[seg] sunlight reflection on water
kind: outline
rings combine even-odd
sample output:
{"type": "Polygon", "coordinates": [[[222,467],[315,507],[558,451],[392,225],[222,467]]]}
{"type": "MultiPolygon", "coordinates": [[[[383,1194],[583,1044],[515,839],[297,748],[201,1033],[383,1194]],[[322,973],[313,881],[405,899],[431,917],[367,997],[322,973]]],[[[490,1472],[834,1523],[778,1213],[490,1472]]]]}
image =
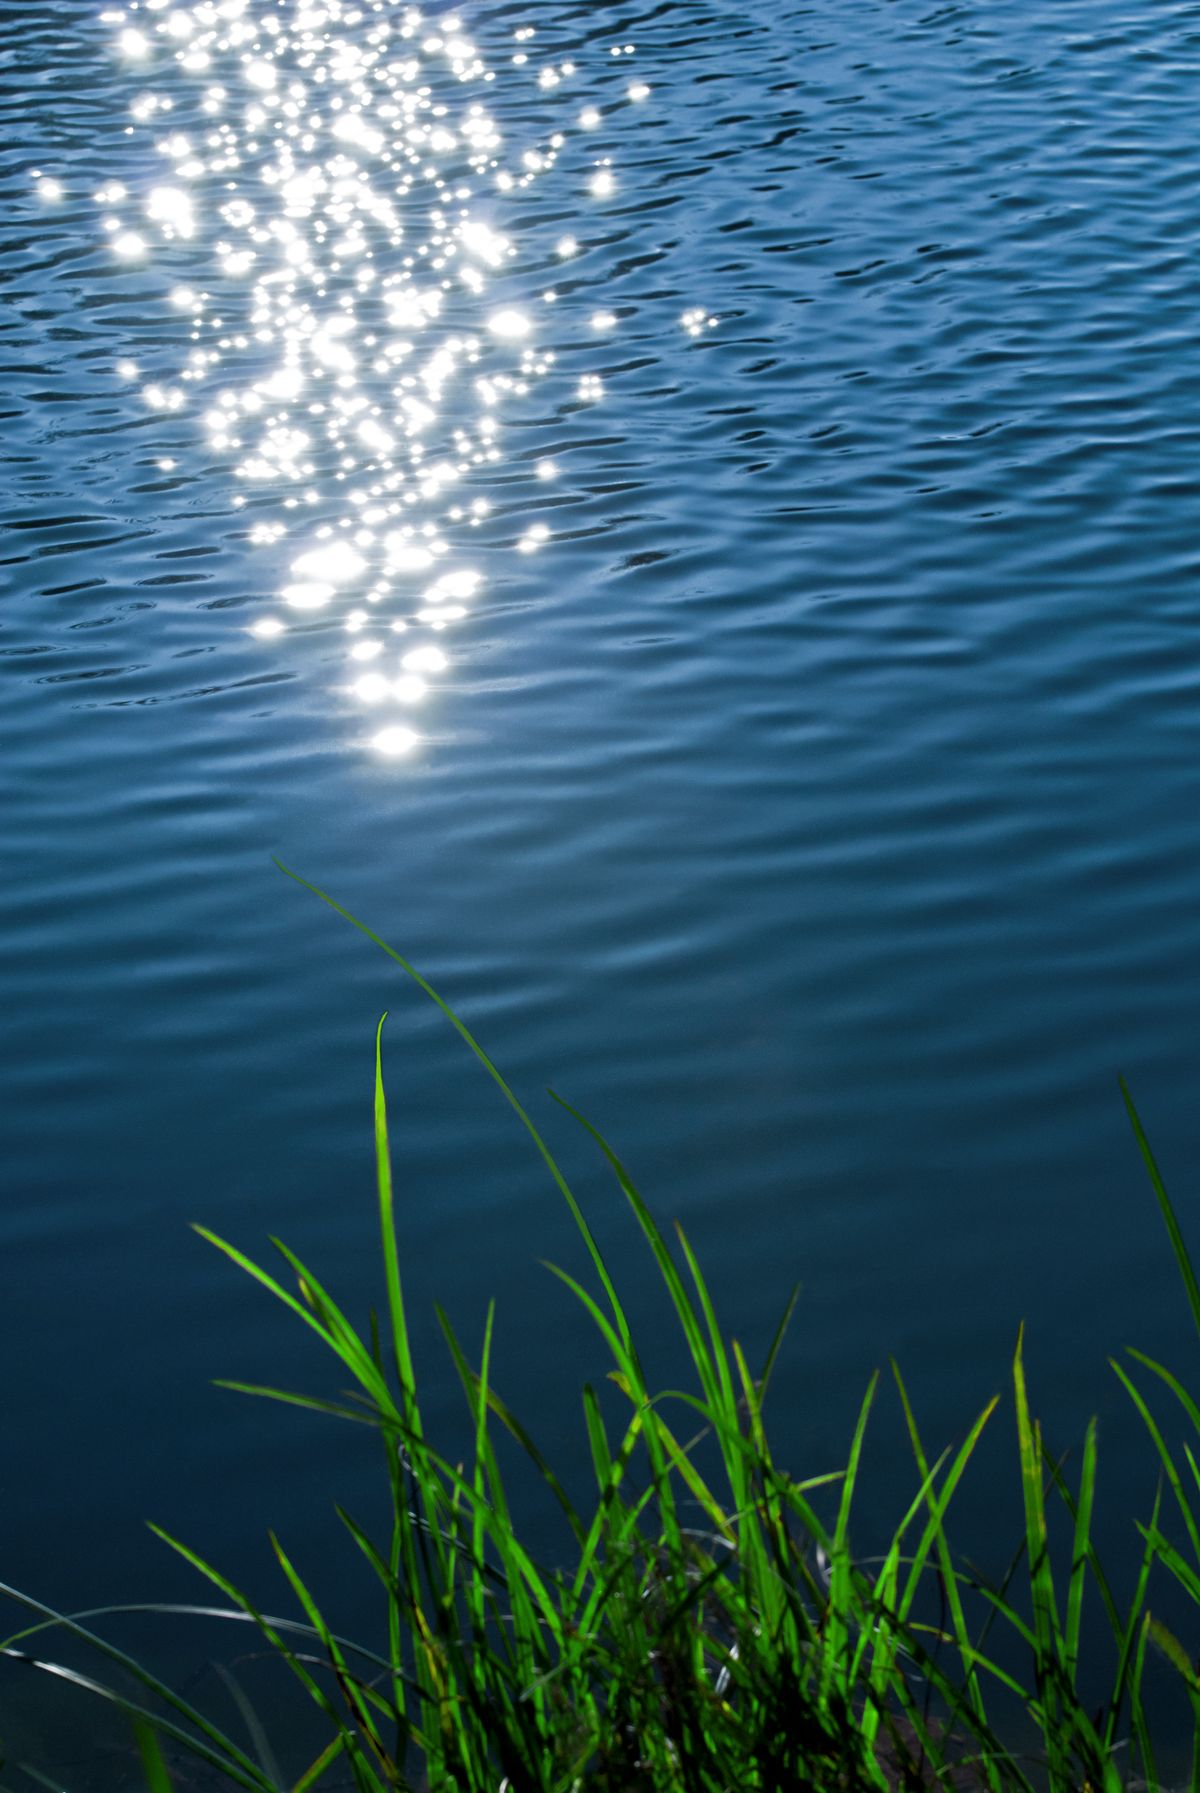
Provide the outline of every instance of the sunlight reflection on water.
{"type": "MultiPolygon", "coordinates": [[[[190,347],[173,383],[141,388],[151,409],[194,408],[214,452],[226,453],[257,517],[246,539],[270,554],[277,605],[250,626],[264,643],[296,630],[328,629],[346,605],[348,695],[382,722],[371,740],[378,753],[401,758],[420,744],[416,730],[387,716],[424,701],[431,679],[452,675],[453,657],[425,641],[397,656],[393,633],[433,637],[465,621],[493,572],[465,558],[465,538],[489,510],[486,498],[463,499],[462,485],[501,461],[505,403],[556,377],[556,354],[538,349],[535,298],[505,267],[518,257],[507,197],[555,175],[569,205],[597,205],[619,189],[610,156],[558,168],[560,157],[602,122],[601,109],[571,96],[576,63],[538,61],[533,26],[515,30],[513,62],[563,119],[535,142],[507,146],[486,104],[492,73],[457,19],[332,0],[203,0],[191,6],[133,0],[104,14],[136,92],[131,117],[154,128],[190,105],[202,128],[168,129],[153,146],[170,171],[139,194],[111,181],[95,193],[115,256],[187,263],[188,277],[167,295],[190,322],[190,347]],[[281,514],[304,507],[315,511],[311,527],[281,514]]],[[[564,402],[592,405],[604,396],[595,374],[564,384],[564,402]]],[[[532,554],[550,538],[546,524],[534,519],[516,537],[517,552],[532,554]]],[[[626,82],[613,92],[616,106],[645,100],[647,85],[626,82]]],[[[571,235],[545,245],[544,259],[574,257],[579,244],[571,235]]],[[[618,317],[602,310],[580,332],[616,332],[618,317]]],[[[615,77],[636,46],[614,46],[615,77]]],[[[555,479],[555,463],[543,459],[537,477],[555,479]]]]}

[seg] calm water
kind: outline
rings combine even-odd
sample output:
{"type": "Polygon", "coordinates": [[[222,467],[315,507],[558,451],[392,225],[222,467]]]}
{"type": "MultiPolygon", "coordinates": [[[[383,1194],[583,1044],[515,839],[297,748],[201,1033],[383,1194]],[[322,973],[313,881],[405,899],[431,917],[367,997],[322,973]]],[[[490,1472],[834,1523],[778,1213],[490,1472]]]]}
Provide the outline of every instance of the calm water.
{"type": "MultiPolygon", "coordinates": [[[[198,1593],[141,1526],[156,1517],[275,1601],[265,1526],[340,1587],[348,1623],[366,1624],[370,1598],[338,1544],[331,1499],[371,1512],[370,1443],[211,1390],[215,1374],[302,1386],[321,1376],[291,1327],[186,1230],[201,1219],[258,1251],[272,1232],[314,1257],[358,1312],[372,1300],[371,1030],[385,1007],[407,1264],[435,1425],[459,1424],[431,1313],[440,1298],[472,1338],[497,1294],[504,1390],[566,1464],[581,1461],[575,1388],[600,1360],[537,1260],[574,1253],[562,1214],[512,1120],[447,1028],[366,943],[272,869],[273,852],[336,893],[431,975],[546,1120],[649,1327],[653,1289],[601,1169],[538,1093],[550,1081],[613,1136],[662,1216],[682,1216],[714,1271],[729,1326],[758,1350],[794,1277],[805,1289],[775,1418],[799,1465],[837,1461],[869,1369],[894,1350],[939,1446],[1000,1383],[1022,1317],[1041,1403],[1062,1445],[1101,1407],[1110,1522],[1152,1496],[1103,1359],[1128,1340],[1191,1363],[1183,1306],[1116,1094],[1127,1074],[1185,1212],[1197,1147],[1200,992],[1200,173],[1194,153],[1200,5],[1063,0],[1050,13],[902,0],[465,4],[454,15],[284,0],[102,10],[97,0],[0,7],[0,242],[4,511],[0,624],[0,933],[5,1401],[2,1576],[64,1604],[198,1593]]],[[[900,1441],[884,1417],[863,1521],[895,1511],[900,1441]]],[[[963,1509],[982,1527],[1009,1525],[1010,1454],[963,1509]]],[[[219,1646],[193,1637],[168,1646],[193,1667],[219,1646]]]]}

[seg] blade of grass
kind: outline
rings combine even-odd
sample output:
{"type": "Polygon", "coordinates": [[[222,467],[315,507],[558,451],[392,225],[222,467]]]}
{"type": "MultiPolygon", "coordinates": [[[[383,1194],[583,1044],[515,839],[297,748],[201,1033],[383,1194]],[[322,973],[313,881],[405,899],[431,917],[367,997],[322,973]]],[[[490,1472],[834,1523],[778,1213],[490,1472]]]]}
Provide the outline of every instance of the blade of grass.
{"type": "Polygon", "coordinates": [[[1074,1688],[1077,1672],[1085,1572],[1088,1564],[1090,1548],[1090,1531],[1094,1500],[1096,1469],[1096,1421],[1093,1416],[1087,1427],[1080,1476],[1080,1495],[1076,1512],[1064,1644],[1064,1665],[1069,1684],[1074,1688]]]}
{"type": "MultiPolygon", "coordinates": [[[[987,1722],[982,1692],[976,1671],[975,1654],[967,1626],[956,1574],[944,1528],[939,1526],[934,1535],[942,1587],[950,1613],[955,1646],[962,1662],[965,1679],[965,1691],[970,1711],[983,1725],[987,1722]]],[[[911,1444],[919,1473],[924,1481],[928,1478],[928,1463],[906,1387],[896,1363],[892,1358],[891,1366],[900,1399],[911,1444]]],[[[994,1793],[999,1791],[990,1763],[987,1772],[994,1793]]]]}
{"type": "Polygon", "coordinates": [[[1194,1515],[1170,1450],[1140,1391],[1122,1366],[1114,1359],[1110,1359],[1110,1365],[1132,1400],[1151,1438],[1185,1526],[1196,1558],[1200,1563],[1200,1525],[1194,1515]]]}
{"type": "Polygon", "coordinates": [[[307,1793],[333,1763],[343,1753],[344,1741],[341,1737],[335,1737],[293,1784],[291,1793],[307,1793]]]}
{"type": "Polygon", "coordinates": [[[225,1576],[196,1552],[156,1524],[151,1523],[149,1529],[250,1616],[274,1651],[288,1665],[314,1702],[336,1729],[344,1729],[344,1725],[331,1701],[287,1643],[281,1631],[225,1576]]]}
{"type": "Polygon", "coordinates": [[[399,1266],[386,1101],[382,1070],[382,1035],[387,1016],[386,1011],[377,1025],[375,1048],[374,1132],[381,1245],[385,1276],[393,1352],[406,1421],[417,1436],[421,1434],[420,1414],[399,1266]]]}
{"type": "Polygon", "coordinates": [[[849,1644],[853,1584],[848,1539],[849,1520],[866,1428],[878,1385],[878,1371],[872,1375],[859,1411],[842,1488],[829,1555],[830,1569],[828,1602],[823,1616],[822,1643],[818,1677],[818,1706],[823,1715],[828,1711],[834,1689],[844,1699],[849,1691],[846,1685],[846,1655],[849,1644]]]}
{"type": "MultiPolygon", "coordinates": [[[[399,953],[322,889],[302,877],[275,857],[273,862],[284,875],[317,897],[393,960],[442,1012],[492,1079],[516,1114],[532,1140],[569,1208],[620,1325],[624,1326],[624,1315],[603,1258],[575,1197],[554,1157],[528,1113],[502,1074],[466,1025],[426,979],[399,953]]],[[[627,1350],[632,1348],[632,1341],[625,1326],[627,1350]]]]}
{"type": "MultiPolygon", "coordinates": [[[[274,1533],[269,1534],[272,1548],[284,1574],[323,1646],[332,1672],[346,1705],[384,1772],[391,1780],[395,1780],[395,1766],[372,1716],[367,1700],[361,1696],[343,1653],[337,1644],[315,1599],[274,1533]]],[[[309,1678],[310,1692],[316,1686],[309,1678]]]]}

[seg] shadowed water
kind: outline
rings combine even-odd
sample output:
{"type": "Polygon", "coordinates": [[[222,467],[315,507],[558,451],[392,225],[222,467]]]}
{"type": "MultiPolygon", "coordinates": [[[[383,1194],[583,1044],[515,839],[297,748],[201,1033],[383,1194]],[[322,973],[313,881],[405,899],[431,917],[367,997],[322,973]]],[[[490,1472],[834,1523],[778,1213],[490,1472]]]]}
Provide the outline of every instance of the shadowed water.
{"type": "MultiPolygon", "coordinates": [[[[361,940],[270,867],[275,852],[362,915],[433,978],[533,1105],[549,1080],[613,1137],[660,1215],[682,1217],[713,1270],[730,1327],[757,1353],[794,1278],[805,1286],[775,1419],[798,1465],[838,1461],[869,1368],[895,1350],[939,1447],[1001,1382],[1019,1319],[1028,1320],[1031,1375],[1063,1446],[1097,1403],[1112,1515],[1152,1499],[1103,1357],[1133,1341],[1188,1367],[1185,1314],[1115,1090],[1126,1073],[1185,1215],[1196,1148],[1200,890],[1199,177],[1194,152],[1200,5],[1067,0],[1045,13],[911,2],[461,6],[455,15],[295,5],[0,5],[0,442],[6,527],[0,556],[0,1031],[5,1353],[4,1578],[74,1603],[197,1591],[140,1527],[155,1516],[264,1591],[273,1588],[263,1533],[274,1522],[302,1563],[337,1550],[331,1499],[369,1511],[370,1444],[206,1388],[219,1373],[296,1386],[321,1374],[274,1312],[186,1232],[201,1219],[256,1250],[275,1231],[318,1261],[359,1312],[378,1296],[371,1259],[370,1040],[385,1006],[408,1277],[436,1423],[459,1423],[431,1312],[441,1298],[473,1338],[497,1294],[501,1382],[554,1454],[582,1463],[574,1390],[599,1360],[536,1260],[573,1247],[530,1149],[448,1029],[361,940]]],[[[652,1288],[598,1164],[545,1104],[540,1107],[639,1311],[652,1288]]],[[[867,1518],[894,1512],[896,1435],[884,1421],[867,1518]]],[[[969,1513],[1008,1538],[1015,1484],[982,1484],[969,1513]]]]}

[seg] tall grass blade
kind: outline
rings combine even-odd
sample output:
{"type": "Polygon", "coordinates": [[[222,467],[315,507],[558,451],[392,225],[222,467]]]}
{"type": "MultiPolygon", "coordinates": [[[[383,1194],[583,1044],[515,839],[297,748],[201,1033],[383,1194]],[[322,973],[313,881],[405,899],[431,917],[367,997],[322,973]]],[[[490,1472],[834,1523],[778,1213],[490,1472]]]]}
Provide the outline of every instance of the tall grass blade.
{"type": "Polygon", "coordinates": [[[284,875],[316,896],[391,958],[443,1013],[494,1082],[516,1114],[532,1140],[566,1202],[612,1305],[616,1316],[623,1320],[619,1302],[601,1253],[561,1169],[528,1113],[500,1071],[466,1025],[426,979],[401,955],[379,936],[324,891],[275,858],[273,862],[284,875]]]}
{"type": "Polygon", "coordinates": [[[1042,1476],[1043,1451],[1040,1426],[1030,1418],[1023,1358],[1023,1328],[1019,1329],[1013,1364],[1013,1378],[1032,1608],[1038,1714],[1042,1727],[1052,1787],[1059,1793],[1068,1793],[1070,1782],[1068,1738],[1069,1725],[1063,1711],[1060,1669],[1064,1652],[1050,1558],[1042,1476]]]}
{"type": "Polygon", "coordinates": [[[1085,1574],[1090,1556],[1090,1531],[1094,1500],[1096,1468],[1096,1421],[1093,1417],[1087,1427],[1080,1476],[1080,1494],[1076,1510],[1064,1645],[1064,1666],[1069,1685],[1074,1688],[1077,1672],[1085,1574]]]}
{"type": "Polygon", "coordinates": [[[382,1035],[387,1016],[386,1011],[377,1025],[375,1048],[374,1132],[381,1244],[386,1284],[393,1353],[402,1400],[402,1412],[407,1425],[418,1438],[421,1432],[420,1416],[399,1267],[386,1101],[382,1071],[382,1035]]]}
{"type": "Polygon", "coordinates": [[[831,1695],[835,1692],[844,1701],[849,1692],[846,1674],[851,1626],[853,1582],[848,1536],[849,1521],[865,1433],[879,1380],[877,1371],[872,1376],[858,1414],[842,1488],[829,1555],[829,1594],[824,1619],[819,1677],[819,1706],[823,1714],[829,1710],[831,1695]]]}

